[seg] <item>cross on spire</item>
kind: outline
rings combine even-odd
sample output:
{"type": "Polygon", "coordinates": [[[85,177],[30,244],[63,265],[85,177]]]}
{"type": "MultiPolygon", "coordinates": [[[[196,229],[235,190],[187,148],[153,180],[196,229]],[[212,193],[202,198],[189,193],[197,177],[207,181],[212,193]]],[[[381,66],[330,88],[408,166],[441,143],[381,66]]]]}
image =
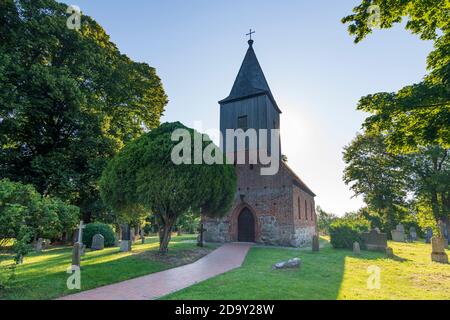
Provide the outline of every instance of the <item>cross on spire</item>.
{"type": "Polygon", "coordinates": [[[252,29],[249,30],[251,31],[247,34],[245,35],[250,37],[249,40],[252,40],[252,34],[256,33],[257,32],[253,30],[252,32],[252,29]]]}

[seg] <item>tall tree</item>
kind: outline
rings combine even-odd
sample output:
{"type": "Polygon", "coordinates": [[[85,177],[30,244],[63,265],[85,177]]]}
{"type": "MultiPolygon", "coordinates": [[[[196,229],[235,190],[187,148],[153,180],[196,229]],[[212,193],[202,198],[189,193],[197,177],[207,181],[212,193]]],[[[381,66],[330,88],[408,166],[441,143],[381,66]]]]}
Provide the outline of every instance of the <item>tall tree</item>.
{"type": "Polygon", "coordinates": [[[401,218],[405,211],[407,190],[406,185],[407,176],[404,170],[405,164],[405,160],[403,156],[396,155],[387,151],[384,137],[381,135],[366,134],[358,134],[356,138],[344,149],[344,159],[346,166],[344,173],[344,182],[349,185],[356,195],[362,195],[369,209],[376,211],[379,215],[385,219],[386,229],[391,230],[401,218]]]}
{"type": "Polygon", "coordinates": [[[122,148],[124,144],[136,138],[147,129],[156,128],[167,101],[161,82],[153,68],[144,63],[134,62],[120,52],[102,28],[91,18],[83,15],[80,31],[70,30],[66,25],[68,18],[67,5],[51,0],[2,0],[0,4],[0,95],[0,176],[32,184],[44,195],[54,195],[81,207],[85,219],[89,220],[93,216],[104,214],[104,208],[99,196],[98,180],[108,160],[122,148]]]}
{"type": "Polygon", "coordinates": [[[362,0],[361,4],[353,9],[354,13],[342,19],[343,23],[349,23],[348,31],[354,36],[357,44],[373,31],[369,22],[378,19],[380,28],[389,28],[407,18],[406,29],[419,36],[424,40],[430,40],[434,42],[434,49],[428,57],[427,62],[429,72],[421,83],[410,85],[397,92],[383,92],[365,96],[359,101],[358,109],[373,114],[365,120],[365,129],[383,132],[386,136],[386,142],[390,150],[398,152],[405,152],[417,151],[421,146],[438,145],[444,148],[450,148],[450,4],[449,0],[429,0],[425,1],[407,0],[403,1],[393,0],[362,0]],[[375,17],[371,6],[378,6],[380,15],[375,17]]]}
{"type": "Polygon", "coordinates": [[[183,156],[190,154],[192,160],[197,152],[205,153],[209,151],[225,163],[225,158],[221,151],[207,137],[177,122],[164,124],[130,143],[109,163],[103,174],[101,181],[101,194],[105,202],[125,219],[130,221],[143,213],[154,215],[160,228],[160,253],[166,253],[174,226],[181,216],[187,214],[191,211],[201,211],[208,216],[220,216],[226,213],[230,208],[235,195],[236,187],[236,174],[232,165],[224,164],[174,164],[172,157],[172,152],[179,143],[172,141],[172,134],[176,130],[184,130],[190,140],[187,150],[183,149],[183,156]],[[196,146],[195,141],[200,141],[200,148],[196,146]]]}

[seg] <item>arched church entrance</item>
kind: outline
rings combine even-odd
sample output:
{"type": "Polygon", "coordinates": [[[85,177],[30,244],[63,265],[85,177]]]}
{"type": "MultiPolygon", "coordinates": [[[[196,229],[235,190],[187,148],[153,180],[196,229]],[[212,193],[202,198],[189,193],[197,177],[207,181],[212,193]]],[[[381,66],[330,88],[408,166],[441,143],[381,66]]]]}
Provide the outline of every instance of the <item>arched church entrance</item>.
{"type": "Polygon", "coordinates": [[[240,213],[238,219],[238,241],[241,242],[255,242],[255,221],[254,217],[252,213],[248,208],[244,208],[240,213]]]}

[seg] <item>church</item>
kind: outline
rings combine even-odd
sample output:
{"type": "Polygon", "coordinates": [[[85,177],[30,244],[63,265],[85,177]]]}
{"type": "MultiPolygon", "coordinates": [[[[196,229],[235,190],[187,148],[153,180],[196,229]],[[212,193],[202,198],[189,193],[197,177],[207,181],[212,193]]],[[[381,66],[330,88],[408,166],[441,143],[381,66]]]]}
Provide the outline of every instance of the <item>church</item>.
{"type": "MultiPolygon", "coordinates": [[[[311,242],[313,236],[317,234],[317,220],[315,210],[315,195],[311,190],[287,164],[282,157],[277,157],[279,164],[279,169],[275,175],[261,175],[260,168],[263,164],[235,164],[237,179],[237,188],[235,198],[230,212],[222,218],[210,218],[202,215],[202,222],[205,228],[204,237],[205,241],[214,242],[252,242],[271,245],[300,247],[311,242]]],[[[254,129],[258,130],[263,129],[269,130],[280,129],[280,118],[281,110],[278,106],[273,96],[253,48],[254,41],[250,38],[248,49],[229,96],[219,102],[220,106],[220,128],[222,136],[226,137],[226,129],[254,129]]]]}

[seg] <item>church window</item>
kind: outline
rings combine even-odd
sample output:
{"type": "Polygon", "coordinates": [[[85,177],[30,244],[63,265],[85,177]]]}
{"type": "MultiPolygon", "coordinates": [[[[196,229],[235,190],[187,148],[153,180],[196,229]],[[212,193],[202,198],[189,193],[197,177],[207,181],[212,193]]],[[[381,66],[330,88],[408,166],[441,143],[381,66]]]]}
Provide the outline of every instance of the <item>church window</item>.
{"type": "Polygon", "coordinates": [[[308,209],[307,202],[305,199],[305,217],[307,221],[308,219],[308,209]]]}
{"type": "Polygon", "coordinates": [[[247,130],[248,128],[248,117],[246,116],[242,116],[238,117],[238,126],[237,124],[238,129],[240,129],[247,130]]]}
{"type": "Polygon", "coordinates": [[[300,196],[298,199],[298,217],[300,221],[301,219],[301,211],[300,196]]]}

